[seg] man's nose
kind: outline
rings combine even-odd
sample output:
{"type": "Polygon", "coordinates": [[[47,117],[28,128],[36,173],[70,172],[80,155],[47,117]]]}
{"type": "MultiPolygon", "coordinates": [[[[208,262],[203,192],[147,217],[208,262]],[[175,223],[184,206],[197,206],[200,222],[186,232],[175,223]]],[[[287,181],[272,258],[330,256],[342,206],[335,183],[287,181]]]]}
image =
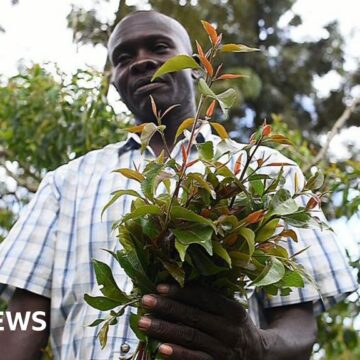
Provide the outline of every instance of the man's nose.
{"type": "Polygon", "coordinates": [[[140,53],[138,57],[135,62],[131,65],[130,70],[133,75],[143,74],[149,72],[153,72],[157,69],[158,65],[158,63],[147,54],[145,53],[140,53]]]}

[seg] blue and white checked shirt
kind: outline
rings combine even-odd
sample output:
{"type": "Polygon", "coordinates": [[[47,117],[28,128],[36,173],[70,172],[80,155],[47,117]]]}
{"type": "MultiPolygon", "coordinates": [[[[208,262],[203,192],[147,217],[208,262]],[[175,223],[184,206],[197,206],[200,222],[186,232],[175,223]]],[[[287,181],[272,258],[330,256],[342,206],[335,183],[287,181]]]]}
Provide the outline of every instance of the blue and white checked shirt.
{"type": "MultiPolygon", "coordinates": [[[[100,215],[112,192],[121,188],[132,188],[139,191],[137,182],[127,180],[112,171],[123,167],[132,168],[134,163],[143,166],[146,159],[153,156],[149,150],[145,156],[140,154],[139,141],[137,135],[130,135],[127,141],[109,145],[100,150],[93,151],[47,174],[43,180],[35,196],[23,212],[6,239],[0,246],[0,292],[6,288],[3,284],[24,289],[51,298],[51,325],[50,338],[55,358],[64,360],[123,359],[130,357],[138,343],[128,327],[128,316],[122,317],[117,325],[110,327],[107,347],[102,351],[96,335],[100,329],[86,326],[96,319],[105,315],[85,304],[83,299],[84,293],[100,296],[91,260],[95,258],[110,264],[120,287],[127,291],[131,291],[131,283],[122,270],[103,249],[113,249],[119,245],[111,229],[112,223],[128,212],[131,201],[128,197],[124,197],[105,212],[102,221],[100,215]],[[130,345],[130,351],[126,353],[120,350],[127,348],[122,344],[130,345]]],[[[343,299],[358,287],[348,265],[332,233],[313,230],[297,230],[299,243],[289,242],[289,249],[292,254],[309,245],[309,249],[297,258],[311,273],[320,287],[323,301],[317,292],[310,284],[303,289],[295,290],[287,297],[278,296],[263,300],[259,295],[252,296],[250,302],[250,313],[257,322],[263,307],[272,307],[313,301],[317,310],[321,310],[343,299]]],[[[290,161],[276,151],[268,148],[262,148],[258,156],[272,154],[268,162],[290,161]]],[[[285,187],[291,190],[293,186],[294,172],[298,172],[300,182],[305,180],[297,166],[290,166],[285,187]]],[[[220,139],[211,133],[209,126],[202,130],[203,137],[216,143],[220,139]]],[[[173,150],[172,156],[178,156],[180,152],[180,143],[173,150]]]]}

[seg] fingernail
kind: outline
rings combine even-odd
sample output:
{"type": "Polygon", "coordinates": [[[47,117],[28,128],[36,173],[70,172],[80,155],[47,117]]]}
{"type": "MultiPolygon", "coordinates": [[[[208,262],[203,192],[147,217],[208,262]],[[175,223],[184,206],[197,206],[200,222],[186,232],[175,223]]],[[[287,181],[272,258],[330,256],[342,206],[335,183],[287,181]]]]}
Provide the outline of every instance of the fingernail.
{"type": "Polygon", "coordinates": [[[161,294],[168,294],[170,289],[169,285],[165,284],[159,284],[157,287],[157,291],[161,294]]]}
{"type": "Polygon", "coordinates": [[[142,302],[143,306],[147,308],[151,308],[155,306],[157,302],[157,299],[153,296],[149,295],[145,295],[144,297],[143,295],[142,302]]]}
{"type": "Polygon", "coordinates": [[[143,330],[146,330],[150,328],[151,324],[151,319],[146,317],[141,317],[138,323],[138,327],[143,330]]]}
{"type": "Polygon", "coordinates": [[[168,356],[172,355],[173,351],[172,347],[162,344],[159,348],[159,352],[164,355],[168,356]]]}

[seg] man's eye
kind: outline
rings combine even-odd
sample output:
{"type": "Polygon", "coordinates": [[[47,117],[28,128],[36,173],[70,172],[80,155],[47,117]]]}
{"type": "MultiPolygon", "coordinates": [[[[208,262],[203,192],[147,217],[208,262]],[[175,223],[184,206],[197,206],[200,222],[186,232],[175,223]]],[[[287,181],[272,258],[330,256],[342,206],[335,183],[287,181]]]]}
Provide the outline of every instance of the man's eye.
{"type": "Polygon", "coordinates": [[[155,43],[154,50],[157,52],[161,52],[165,51],[170,47],[165,43],[157,43],[156,45],[155,43]]]}
{"type": "Polygon", "coordinates": [[[131,59],[131,56],[128,54],[123,54],[119,56],[118,56],[117,60],[117,64],[123,64],[127,62],[131,59]]]}

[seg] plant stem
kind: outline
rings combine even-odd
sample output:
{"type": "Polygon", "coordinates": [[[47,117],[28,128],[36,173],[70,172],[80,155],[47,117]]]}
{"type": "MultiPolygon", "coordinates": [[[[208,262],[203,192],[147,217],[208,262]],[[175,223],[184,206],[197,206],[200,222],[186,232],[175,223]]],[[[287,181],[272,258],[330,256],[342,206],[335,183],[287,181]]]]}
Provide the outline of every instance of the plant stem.
{"type": "Polygon", "coordinates": [[[201,95],[199,102],[194,120],[194,124],[193,124],[191,133],[188,145],[186,151],[187,157],[184,161],[182,168],[181,173],[172,197],[171,198],[167,211],[166,216],[165,223],[165,227],[167,227],[169,221],[170,213],[172,206],[173,203],[175,199],[178,195],[183,178],[185,174],[187,162],[188,162],[190,151],[193,144],[194,136],[197,126],[200,115],[201,110],[205,100],[205,96],[201,95]]]}
{"type": "MultiPolygon", "coordinates": [[[[254,151],[248,157],[243,170],[240,176],[239,180],[242,181],[244,176],[245,176],[247,168],[248,168],[255,154],[262,142],[263,137],[261,137],[259,141],[256,143],[254,151]]],[[[235,195],[231,200],[229,207],[230,210],[234,204],[236,197],[235,195]]]]}

